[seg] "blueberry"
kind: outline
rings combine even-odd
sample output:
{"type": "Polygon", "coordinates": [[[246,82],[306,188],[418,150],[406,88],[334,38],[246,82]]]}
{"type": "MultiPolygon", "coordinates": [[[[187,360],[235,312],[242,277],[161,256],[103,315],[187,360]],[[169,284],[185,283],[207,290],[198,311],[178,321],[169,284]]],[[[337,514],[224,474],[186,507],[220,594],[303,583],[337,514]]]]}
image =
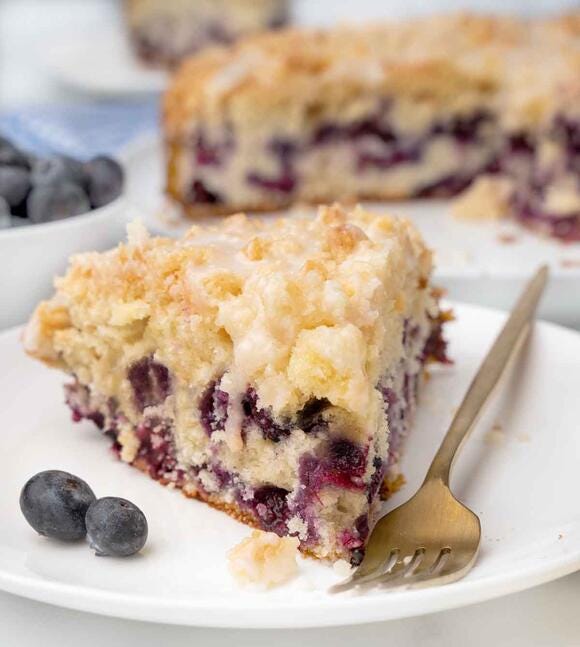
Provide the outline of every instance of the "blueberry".
{"type": "Polygon", "coordinates": [[[90,204],[86,194],[78,185],[67,182],[60,184],[35,186],[28,196],[26,205],[29,219],[34,223],[49,222],[81,214],[90,211],[90,204]]]}
{"type": "Polygon", "coordinates": [[[30,189],[30,175],[28,170],[22,167],[12,166],[0,166],[0,194],[7,202],[11,207],[15,207],[23,202],[27,195],[30,189]]]}
{"type": "Polygon", "coordinates": [[[122,557],[131,555],[139,551],[145,544],[148,533],[148,525],[144,514],[139,508],[129,501],[119,497],[105,497],[93,502],[87,511],[86,518],[87,533],[90,545],[98,556],[115,556],[122,557]]]}
{"type": "Polygon", "coordinates": [[[60,155],[35,160],[32,167],[31,178],[33,186],[50,184],[71,183],[86,189],[88,178],[83,163],[68,156],[60,155]]]}
{"type": "Polygon", "coordinates": [[[90,505],[96,498],[92,490],[85,481],[69,473],[58,470],[49,470],[38,473],[27,481],[20,495],[20,507],[28,523],[41,535],[65,541],[72,541],[84,538],[86,534],[85,516],[90,505]]]}
{"type": "Polygon", "coordinates": [[[330,406],[330,402],[325,398],[311,398],[306,404],[298,413],[297,420],[297,424],[306,434],[315,434],[319,432],[324,432],[328,427],[328,421],[324,419],[324,413],[330,406]]]}
{"type": "Polygon", "coordinates": [[[222,198],[219,194],[208,189],[208,188],[201,180],[195,180],[192,185],[189,197],[192,202],[206,204],[218,204],[222,202],[222,198]]]}
{"type": "Polygon", "coordinates": [[[329,464],[331,469],[341,474],[350,474],[360,476],[364,473],[366,466],[366,456],[362,448],[350,441],[345,439],[337,439],[332,441],[329,447],[329,464]]]}
{"type": "Polygon", "coordinates": [[[124,179],[124,173],[122,167],[114,160],[105,156],[99,156],[94,158],[85,164],[85,169],[88,176],[88,188],[87,190],[92,207],[97,208],[108,204],[120,195],[122,191],[124,179]]]}
{"type": "Polygon", "coordinates": [[[279,423],[275,422],[269,410],[258,406],[258,397],[256,391],[252,388],[248,388],[242,399],[242,407],[245,417],[243,427],[250,422],[254,422],[256,426],[260,429],[264,438],[273,442],[277,443],[290,434],[291,430],[285,422],[279,423]]]}
{"type": "Polygon", "coordinates": [[[206,433],[210,436],[216,431],[224,430],[228,415],[229,394],[219,389],[219,381],[212,380],[208,385],[202,394],[199,404],[200,417],[201,423],[206,433]]]}
{"type": "Polygon", "coordinates": [[[289,491],[272,485],[266,485],[259,488],[255,491],[253,499],[251,503],[262,525],[263,529],[275,532],[281,536],[287,532],[287,527],[286,523],[289,517],[289,511],[287,499],[289,491]]]}
{"type": "Polygon", "coordinates": [[[131,365],[128,371],[127,376],[132,387],[136,406],[141,412],[147,407],[159,405],[163,403],[170,393],[171,387],[171,377],[168,369],[162,364],[153,360],[151,357],[145,357],[131,365]]]}
{"type": "Polygon", "coordinates": [[[26,168],[29,168],[30,164],[26,154],[20,150],[6,138],[0,136],[0,165],[2,166],[6,165],[15,166],[26,168]]]}

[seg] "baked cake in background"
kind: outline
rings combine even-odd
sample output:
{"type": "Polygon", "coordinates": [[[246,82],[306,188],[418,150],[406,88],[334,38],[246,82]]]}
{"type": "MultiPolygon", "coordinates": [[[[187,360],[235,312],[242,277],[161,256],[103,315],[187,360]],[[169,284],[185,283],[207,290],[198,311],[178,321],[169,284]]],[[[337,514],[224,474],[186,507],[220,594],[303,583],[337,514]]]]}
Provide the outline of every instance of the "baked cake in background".
{"type": "Polygon", "coordinates": [[[523,224],[565,240],[580,240],[580,17],[579,13],[563,17],[531,21],[470,15],[449,15],[359,28],[347,27],[324,31],[292,29],[245,39],[229,49],[212,50],[186,61],[176,73],[164,99],[164,133],[167,156],[167,192],[189,215],[277,209],[299,201],[315,203],[354,198],[374,200],[456,196],[482,175],[502,192],[506,212],[523,224]]]}
{"type": "Polygon", "coordinates": [[[288,21],[288,0],[125,0],[126,12],[131,41],[137,55],[145,63],[152,66],[173,67],[186,56],[209,45],[228,44],[242,36],[263,30],[278,28],[288,21]]]}
{"type": "Polygon", "coordinates": [[[430,285],[431,255],[413,226],[407,221],[334,206],[321,208],[317,218],[255,221],[238,214],[209,229],[195,226],[180,240],[151,237],[138,223],[130,226],[129,242],[105,253],[88,253],[73,257],[67,274],[56,282],[56,296],[39,305],[24,333],[24,345],[29,354],[71,375],[65,394],[75,420],[90,419],[110,438],[119,457],[155,478],[261,529],[299,538],[301,549],[320,558],[360,560],[367,536],[378,512],[382,483],[397,477],[401,445],[410,428],[424,364],[429,361],[446,361],[437,293],[430,285]]]}

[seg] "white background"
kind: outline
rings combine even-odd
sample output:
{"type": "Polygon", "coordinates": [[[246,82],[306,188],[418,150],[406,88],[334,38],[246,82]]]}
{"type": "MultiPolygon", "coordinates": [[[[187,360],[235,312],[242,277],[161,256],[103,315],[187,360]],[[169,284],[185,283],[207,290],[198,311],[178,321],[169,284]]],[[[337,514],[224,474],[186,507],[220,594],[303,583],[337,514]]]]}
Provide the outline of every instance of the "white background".
{"type": "MultiPolygon", "coordinates": [[[[59,647],[71,645],[86,647],[128,645],[164,647],[168,646],[247,647],[326,644],[338,646],[367,645],[441,646],[468,645],[474,647],[496,645],[522,646],[549,645],[580,646],[580,573],[536,589],[467,608],[417,618],[365,626],[284,632],[207,630],[155,625],[106,618],[61,609],[0,593],[0,646],[5,647],[59,647]]],[[[49,103],[86,100],[52,84],[43,72],[42,61],[55,30],[82,29],[103,21],[110,21],[116,12],[114,3],[108,0],[0,0],[0,106],[4,108],[32,102],[49,103]]],[[[479,9],[513,11],[529,14],[580,6],[577,0],[480,0],[469,3],[437,0],[304,0],[299,3],[302,14],[321,20],[342,19],[351,15],[353,3],[360,9],[359,15],[369,15],[368,8],[376,15],[384,14],[386,9],[392,15],[423,12],[427,6],[430,11],[470,7],[479,9]]]]}

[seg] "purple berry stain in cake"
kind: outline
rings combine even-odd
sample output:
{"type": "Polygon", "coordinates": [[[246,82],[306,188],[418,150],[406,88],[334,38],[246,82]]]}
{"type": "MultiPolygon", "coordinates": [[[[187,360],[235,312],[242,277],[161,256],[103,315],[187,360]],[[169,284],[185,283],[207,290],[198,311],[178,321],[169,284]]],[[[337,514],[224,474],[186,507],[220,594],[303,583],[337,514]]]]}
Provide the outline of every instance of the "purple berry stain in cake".
{"type": "Polygon", "coordinates": [[[151,357],[145,357],[132,365],[128,371],[127,376],[133,390],[134,401],[137,408],[141,413],[146,407],[161,405],[170,393],[171,385],[171,379],[168,369],[163,365],[156,361],[151,357]]]}
{"type": "Polygon", "coordinates": [[[367,499],[370,504],[379,492],[379,491],[385,475],[385,467],[384,462],[378,455],[373,460],[373,466],[374,470],[372,474],[367,494],[367,499]]]}
{"type": "MultiPolygon", "coordinates": [[[[434,138],[444,136],[451,138],[460,146],[477,144],[484,135],[484,129],[492,120],[492,115],[482,111],[466,117],[460,117],[436,123],[424,136],[407,137],[398,133],[389,120],[389,102],[383,102],[375,114],[364,119],[348,124],[324,123],[316,129],[310,141],[310,147],[326,146],[343,142],[352,143],[357,171],[363,172],[368,169],[387,170],[401,164],[417,163],[421,160],[424,151],[434,138]],[[372,148],[367,148],[370,143],[372,148]]],[[[474,172],[467,176],[450,175],[418,189],[417,197],[446,197],[455,195],[462,190],[473,180],[474,172]]]]}
{"type": "Polygon", "coordinates": [[[218,381],[212,381],[208,386],[201,397],[199,405],[200,417],[202,425],[207,434],[210,436],[216,431],[224,430],[228,415],[228,411],[229,395],[220,389],[218,381]]]}
{"type": "Polygon", "coordinates": [[[366,467],[367,450],[363,450],[361,447],[346,439],[340,439],[331,441],[329,448],[328,456],[325,463],[324,473],[328,483],[346,488],[359,489],[363,486],[362,477],[365,473],[366,467]]]}
{"type": "Polygon", "coordinates": [[[218,204],[224,201],[217,192],[210,190],[204,182],[196,178],[192,183],[189,193],[188,201],[192,203],[211,204],[218,204]]]}
{"type": "Polygon", "coordinates": [[[330,406],[330,402],[325,398],[314,398],[309,400],[298,414],[297,419],[297,426],[307,434],[312,435],[327,433],[329,423],[324,417],[324,413],[330,406]]]}
{"type": "Polygon", "coordinates": [[[247,390],[242,400],[242,407],[244,415],[244,420],[242,424],[242,431],[246,431],[249,425],[254,424],[261,432],[264,439],[277,443],[290,434],[291,430],[289,426],[275,422],[269,410],[258,406],[258,397],[256,391],[250,387],[247,390]]]}
{"type": "Polygon", "coordinates": [[[88,388],[75,381],[74,383],[65,385],[65,400],[71,411],[72,421],[79,422],[84,419],[92,421],[98,428],[106,433],[109,431],[105,426],[109,427],[114,426],[114,420],[118,406],[117,400],[110,398],[106,403],[107,415],[101,411],[95,409],[91,407],[90,398],[90,392],[88,388]]]}
{"type": "Polygon", "coordinates": [[[274,157],[279,168],[278,174],[271,176],[266,176],[261,173],[253,171],[247,174],[246,180],[249,184],[267,191],[282,194],[289,194],[293,192],[297,183],[297,178],[293,168],[294,166],[294,158],[297,151],[296,147],[293,142],[282,139],[274,139],[269,143],[268,147],[270,154],[274,157]]]}
{"type": "Polygon", "coordinates": [[[276,192],[284,194],[288,194],[292,192],[296,185],[296,177],[288,171],[283,170],[278,176],[270,177],[265,176],[256,172],[251,172],[247,174],[247,183],[270,192],[276,192]]]}
{"type": "Polygon", "coordinates": [[[457,175],[450,175],[418,188],[415,193],[415,197],[420,198],[449,198],[457,195],[466,189],[471,183],[477,173],[474,173],[467,176],[457,175]]]}
{"type": "Polygon", "coordinates": [[[289,517],[289,509],[287,499],[289,493],[287,490],[271,485],[265,485],[256,490],[252,499],[244,503],[252,508],[262,528],[265,530],[274,532],[280,536],[284,536],[288,533],[287,524],[289,517]]]}
{"type": "Polygon", "coordinates": [[[121,416],[118,411],[118,402],[113,398],[109,398],[106,403],[104,411],[93,408],[91,404],[91,396],[88,388],[77,381],[72,383],[65,385],[65,398],[67,405],[71,408],[72,421],[79,422],[84,419],[92,421],[112,442],[112,450],[118,458],[121,451],[121,444],[117,441],[118,431],[118,422],[121,416]]]}
{"type": "Polygon", "coordinates": [[[368,516],[364,514],[358,517],[355,522],[353,528],[343,530],[340,536],[340,540],[343,546],[348,550],[353,551],[356,549],[362,549],[369,534],[369,529],[368,516]]]}
{"type": "Polygon", "coordinates": [[[431,129],[431,135],[445,135],[453,137],[458,143],[471,143],[480,139],[484,127],[493,121],[493,117],[490,113],[483,111],[477,111],[471,115],[461,116],[457,116],[448,120],[435,123],[431,129]]]}
{"type": "Polygon", "coordinates": [[[150,418],[137,426],[135,432],[140,444],[135,462],[143,462],[147,467],[151,477],[158,480],[181,481],[183,477],[183,472],[177,469],[177,462],[173,439],[172,426],[157,418],[150,418]]]}
{"type": "Polygon", "coordinates": [[[337,439],[330,442],[325,455],[321,457],[308,454],[301,457],[299,472],[301,482],[305,490],[315,496],[324,486],[333,486],[345,489],[360,490],[364,488],[363,476],[366,469],[366,459],[368,448],[364,449],[349,440],[343,439],[337,439]]]}
{"type": "Polygon", "coordinates": [[[410,163],[419,161],[420,157],[419,151],[416,148],[402,149],[394,147],[382,154],[363,152],[359,153],[357,159],[357,170],[362,171],[372,168],[385,170],[403,163],[410,163]]]}
{"type": "Polygon", "coordinates": [[[223,165],[228,155],[235,147],[235,141],[230,129],[228,129],[224,138],[220,141],[214,141],[210,142],[204,131],[200,130],[195,137],[194,143],[195,157],[195,162],[200,166],[210,166],[219,167],[223,165]]]}
{"type": "Polygon", "coordinates": [[[452,363],[447,354],[447,348],[448,344],[443,334],[443,325],[446,319],[440,318],[433,322],[431,332],[424,346],[420,361],[424,363],[430,361],[434,361],[443,364],[450,364],[452,363]]]}
{"type": "Polygon", "coordinates": [[[554,119],[553,130],[553,135],[554,139],[564,146],[569,159],[580,157],[580,122],[571,119],[563,115],[560,115],[554,119]]]}

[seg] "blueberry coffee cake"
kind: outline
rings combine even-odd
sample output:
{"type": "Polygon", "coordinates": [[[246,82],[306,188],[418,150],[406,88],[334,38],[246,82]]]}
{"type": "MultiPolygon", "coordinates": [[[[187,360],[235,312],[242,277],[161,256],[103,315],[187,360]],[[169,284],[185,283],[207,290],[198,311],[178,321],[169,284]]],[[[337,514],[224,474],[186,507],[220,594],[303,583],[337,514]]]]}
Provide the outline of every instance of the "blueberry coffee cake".
{"type": "Polygon", "coordinates": [[[173,67],[184,57],[209,45],[216,44],[229,44],[241,36],[257,32],[264,29],[273,29],[284,25],[288,18],[288,0],[125,0],[127,18],[131,42],[138,57],[145,63],[152,66],[173,67]]]}
{"type": "Polygon", "coordinates": [[[469,15],[449,15],[376,26],[336,28],[330,31],[291,29],[247,39],[228,49],[217,49],[186,61],[176,74],[164,99],[164,131],[167,156],[167,192],[191,214],[276,209],[295,202],[330,202],[336,199],[398,199],[456,196],[482,175],[509,185],[506,214],[531,227],[566,240],[580,240],[580,17],[579,13],[559,18],[528,20],[469,15]]]}
{"type": "Polygon", "coordinates": [[[75,420],[90,419],[111,438],[119,457],[159,480],[263,530],[298,537],[301,549],[320,558],[360,560],[367,535],[376,516],[383,484],[396,477],[401,444],[410,428],[423,366],[428,360],[447,361],[437,292],[430,286],[431,255],[412,225],[402,220],[334,206],[321,208],[316,220],[293,219],[259,222],[238,214],[211,228],[192,227],[180,241],[151,237],[137,222],[129,227],[129,242],[109,252],[75,255],[65,276],[57,280],[55,296],[38,307],[24,333],[25,350],[33,356],[70,374],[65,397],[75,420]]]}

